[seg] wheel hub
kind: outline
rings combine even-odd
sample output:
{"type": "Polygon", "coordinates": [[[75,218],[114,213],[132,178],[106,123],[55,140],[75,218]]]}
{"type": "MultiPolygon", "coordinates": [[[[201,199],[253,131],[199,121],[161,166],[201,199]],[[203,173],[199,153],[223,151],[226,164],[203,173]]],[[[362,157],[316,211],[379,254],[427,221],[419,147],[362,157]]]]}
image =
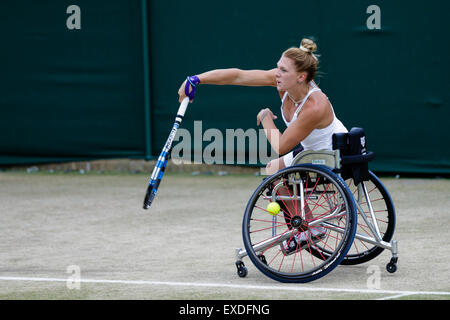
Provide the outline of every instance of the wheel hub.
{"type": "Polygon", "coordinates": [[[290,223],[293,228],[299,229],[299,231],[305,231],[308,229],[308,225],[306,221],[301,218],[302,217],[295,215],[297,216],[292,217],[290,223]]]}

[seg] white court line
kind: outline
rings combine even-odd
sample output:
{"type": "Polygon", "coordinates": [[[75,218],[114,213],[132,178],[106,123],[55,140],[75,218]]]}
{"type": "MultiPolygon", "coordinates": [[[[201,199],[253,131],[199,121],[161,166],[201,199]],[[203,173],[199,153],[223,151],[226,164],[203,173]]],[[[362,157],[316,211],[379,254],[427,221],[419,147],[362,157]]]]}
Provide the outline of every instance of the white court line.
{"type": "Polygon", "coordinates": [[[392,296],[389,296],[377,299],[378,300],[387,300],[394,299],[406,296],[407,296],[411,295],[407,293],[405,294],[400,294],[392,296]]]}
{"type": "MultiPolygon", "coordinates": [[[[170,286],[200,287],[215,288],[243,289],[264,290],[292,291],[303,292],[327,292],[350,293],[383,294],[390,294],[399,296],[414,295],[450,295],[450,292],[440,291],[406,291],[392,290],[370,289],[357,289],[335,288],[305,287],[292,284],[267,286],[268,285],[241,285],[235,284],[213,283],[176,282],[155,281],[137,280],[116,280],[94,279],[79,279],[80,283],[120,284],[139,285],[170,286]]],[[[0,277],[0,281],[24,281],[47,282],[61,282],[74,283],[74,279],[52,278],[24,277],[0,277]]],[[[396,296],[388,298],[395,298],[396,296]]]]}

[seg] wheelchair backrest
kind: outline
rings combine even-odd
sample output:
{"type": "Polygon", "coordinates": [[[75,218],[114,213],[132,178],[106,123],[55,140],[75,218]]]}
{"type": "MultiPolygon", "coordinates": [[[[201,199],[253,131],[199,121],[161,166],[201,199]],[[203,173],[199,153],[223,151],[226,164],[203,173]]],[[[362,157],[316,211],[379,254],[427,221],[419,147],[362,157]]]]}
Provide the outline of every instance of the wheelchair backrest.
{"type": "Polygon", "coordinates": [[[341,133],[333,134],[332,140],[333,144],[333,150],[340,150],[342,156],[353,155],[362,155],[367,154],[366,142],[366,138],[364,130],[362,128],[354,127],[349,132],[345,133],[341,133]]]}
{"type": "Polygon", "coordinates": [[[347,133],[342,133],[334,134],[332,138],[334,150],[340,150],[341,162],[341,168],[340,173],[344,179],[350,178],[350,177],[354,179],[355,184],[357,184],[361,181],[365,181],[369,179],[369,175],[368,162],[372,160],[374,156],[373,152],[368,152],[367,149],[365,132],[362,128],[354,127],[347,133]]]}

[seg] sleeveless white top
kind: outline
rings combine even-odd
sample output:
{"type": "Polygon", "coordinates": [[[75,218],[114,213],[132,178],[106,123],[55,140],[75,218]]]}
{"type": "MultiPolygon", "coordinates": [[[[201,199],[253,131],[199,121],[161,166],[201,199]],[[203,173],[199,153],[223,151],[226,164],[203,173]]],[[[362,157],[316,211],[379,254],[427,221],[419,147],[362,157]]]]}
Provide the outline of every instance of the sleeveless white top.
{"type": "MultiPolygon", "coordinates": [[[[330,102],[333,113],[334,119],[330,125],[322,129],[314,129],[301,143],[305,151],[306,150],[332,150],[332,135],[335,133],[349,132],[339,119],[335,116],[333,107],[330,102]]],[[[288,122],[284,116],[283,107],[288,92],[286,91],[282,99],[281,110],[282,117],[287,127],[294,122],[297,118],[298,114],[302,108],[304,104],[312,93],[318,91],[322,91],[311,81],[311,88],[306,95],[302,101],[301,101],[292,118],[291,121],[288,122]]]]}

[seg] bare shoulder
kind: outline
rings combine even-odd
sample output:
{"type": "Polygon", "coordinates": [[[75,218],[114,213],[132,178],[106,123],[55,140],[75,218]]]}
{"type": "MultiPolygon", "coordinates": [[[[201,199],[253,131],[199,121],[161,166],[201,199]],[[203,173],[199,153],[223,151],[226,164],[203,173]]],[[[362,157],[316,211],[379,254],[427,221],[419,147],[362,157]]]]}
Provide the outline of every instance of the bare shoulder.
{"type": "Polygon", "coordinates": [[[328,125],[330,121],[330,115],[332,118],[332,113],[330,103],[327,96],[321,91],[316,91],[310,95],[308,99],[305,103],[299,115],[307,119],[316,123],[318,127],[320,127],[328,125]]]}
{"type": "Polygon", "coordinates": [[[321,113],[326,112],[329,107],[329,101],[327,96],[321,91],[316,91],[309,96],[302,109],[303,112],[303,110],[312,112],[321,113]]]}

